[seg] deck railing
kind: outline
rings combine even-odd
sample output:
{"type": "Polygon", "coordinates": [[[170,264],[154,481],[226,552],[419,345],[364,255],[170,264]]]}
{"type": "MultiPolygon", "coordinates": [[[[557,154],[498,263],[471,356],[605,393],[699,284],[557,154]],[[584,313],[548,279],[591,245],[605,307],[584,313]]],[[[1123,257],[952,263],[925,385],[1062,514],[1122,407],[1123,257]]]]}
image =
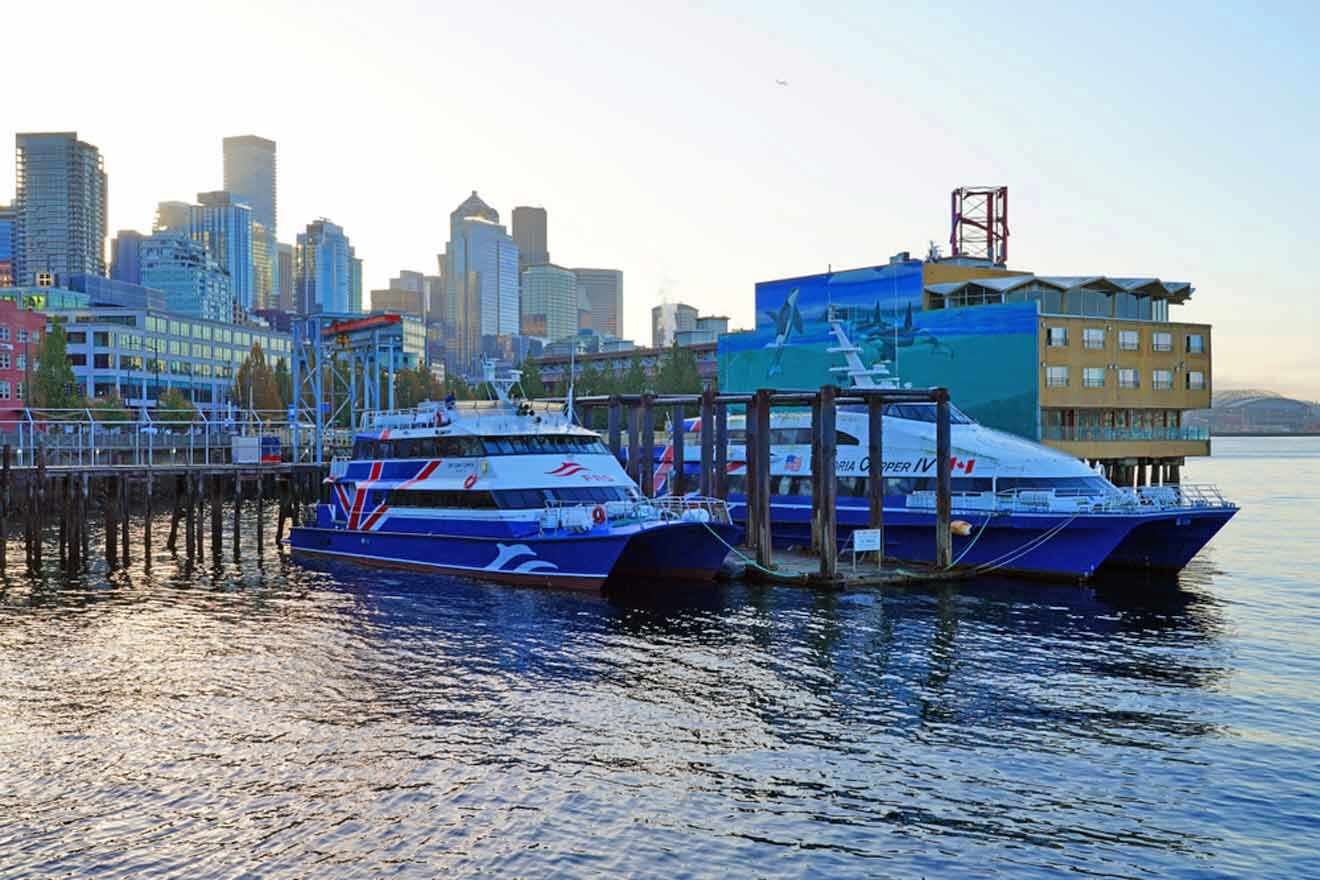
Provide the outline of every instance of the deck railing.
{"type": "Polygon", "coordinates": [[[1042,439],[1046,441],[1063,442],[1120,442],[1143,441],[1201,441],[1210,439],[1208,429],[1190,426],[1172,427],[1130,428],[1096,427],[1047,426],[1042,430],[1042,439]]]}

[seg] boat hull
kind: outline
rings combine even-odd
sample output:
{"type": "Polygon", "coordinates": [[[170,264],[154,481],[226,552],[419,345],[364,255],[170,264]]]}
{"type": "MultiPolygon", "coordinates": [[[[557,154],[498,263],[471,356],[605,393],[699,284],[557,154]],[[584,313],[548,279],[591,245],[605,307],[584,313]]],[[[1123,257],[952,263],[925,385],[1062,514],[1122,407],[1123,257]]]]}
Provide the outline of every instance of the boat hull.
{"type": "Polygon", "coordinates": [[[1170,511],[1155,515],[1137,524],[1107,559],[1104,566],[1118,568],[1136,568],[1175,572],[1185,567],[1237,512],[1238,507],[1170,511]]]}
{"type": "Polygon", "coordinates": [[[614,576],[643,574],[653,578],[713,579],[727,552],[723,542],[737,536],[735,527],[689,523],[664,524],[618,529],[599,529],[580,534],[497,536],[455,535],[399,531],[366,531],[320,526],[294,526],[288,542],[295,556],[343,559],[374,566],[422,570],[509,584],[600,590],[614,576]]]}

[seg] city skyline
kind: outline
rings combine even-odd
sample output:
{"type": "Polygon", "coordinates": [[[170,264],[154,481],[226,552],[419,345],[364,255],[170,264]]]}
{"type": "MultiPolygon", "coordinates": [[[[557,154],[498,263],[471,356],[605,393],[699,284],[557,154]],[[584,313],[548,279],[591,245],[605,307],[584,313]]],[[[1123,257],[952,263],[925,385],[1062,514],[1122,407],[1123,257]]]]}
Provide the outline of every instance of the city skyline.
{"type": "MultiPolygon", "coordinates": [[[[1003,9],[992,19],[927,8],[842,9],[829,18],[775,6],[750,23],[729,11],[616,12],[570,16],[569,25],[598,50],[542,70],[540,15],[504,9],[470,10],[442,57],[424,51],[433,30],[448,23],[441,11],[402,5],[365,13],[347,4],[324,22],[308,21],[292,4],[240,5],[173,17],[144,10],[136,39],[164,46],[202,30],[278,59],[276,74],[318,68],[328,87],[291,101],[252,102],[269,88],[270,69],[239,71],[200,108],[183,81],[152,86],[185,111],[186,124],[151,130],[85,91],[81,78],[54,73],[39,91],[17,90],[7,101],[8,132],[71,130],[100,148],[111,185],[108,228],[148,230],[156,203],[222,187],[221,139],[250,132],[278,143],[283,237],[323,215],[344,223],[366,265],[365,289],[379,288],[402,267],[425,265],[447,239],[442,209],[475,188],[505,215],[516,205],[542,205],[554,216],[555,258],[564,265],[612,265],[629,275],[623,335],[644,339],[660,293],[751,325],[751,292],[757,281],[882,262],[894,253],[948,240],[948,191],[963,184],[1003,183],[1013,192],[1011,266],[1038,272],[1114,271],[1184,279],[1197,286],[1187,317],[1220,325],[1216,379],[1220,385],[1260,385],[1320,398],[1320,356],[1314,349],[1313,283],[1300,262],[1311,251],[1301,207],[1316,193],[1314,175],[1300,175],[1320,127],[1307,87],[1318,71],[1307,38],[1316,31],[1316,10],[1295,4],[1264,15],[1248,9],[1151,9],[1137,32],[1122,14],[1097,16],[1048,6],[1003,9]],[[1110,58],[1103,67],[1052,63],[1021,47],[1060,31],[1082,34],[1110,58]],[[954,46],[995,44],[1021,48],[997,60],[989,82],[975,87],[953,73],[954,46]],[[495,68],[479,88],[454,96],[443,85],[465,70],[495,68]],[[341,115],[344,101],[355,103],[354,125],[325,134],[324,119],[341,115]],[[664,47],[690,43],[683,66],[664,47]],[[446,108],[434,121],[416,111],[422,106],[446,108]],[[458,123],[468,137],[444,137],[458,123]]],[[[88,3],[68,50],[88,58],[100,52],[110,81],[155,81],[151,53],[105,53],[96,35],[114,30],[114,11],[88,3]]],[[[68,9],[25,7],[6,13],[16,33],[55,31],[68,9]]],[[[0,150],[0,204],[13,198],[13,155],[0,150]]],[[[39,43],[16,41],[13,64],[40,64],[39,43]]]]}

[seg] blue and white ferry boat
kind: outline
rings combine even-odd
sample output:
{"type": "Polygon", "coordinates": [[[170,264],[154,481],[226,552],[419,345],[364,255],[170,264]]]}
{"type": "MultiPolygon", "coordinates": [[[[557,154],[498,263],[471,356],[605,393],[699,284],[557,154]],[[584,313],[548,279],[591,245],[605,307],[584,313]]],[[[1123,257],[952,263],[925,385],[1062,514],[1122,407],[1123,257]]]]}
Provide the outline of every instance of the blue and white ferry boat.
{"type": "Polygon", "coordinates": [[[292,528],[290,544],[295,556],[340,558],[374,565],[420,569],[507,583],[600,589],[612,578],[629,577],[711,579],[740,535],[723,501],[697,497],[645,499],[597,435],[573,422],[560,407],[542,409],[509,398],[519,373],[497,379],[489,366],[486,377],[497,399],[479,404],[427,403],[410,410],[369,413],[355,435],[352,458],[333,461],[328,482],[331,501],[317,505],[315,523],[292,528]]]}
{"type": "MultiPolygon", "coordinates": [[[[953,556],[956,565],[1050,577],[1085,580],[1106,565],[1180,571],[1239,510],[1212,487],[1186,484],[1120,489],[1076,458],[1017,436],[980,425],[951,406],[953,556]]],[[[935,404],[890,404],[883,411],[884,536],[884,555],[894,560],[927,563],[935,561],[935,404]]],[[[810,414],[786,412],[771,414],[771,533],[775,545],[809,545],[812,526],[810,414]]],[[[846,547],[854,530],[868,528],[871,467],[868,455],[868,416],[845,408],[837,414],[838,541],[846,547]]],[[[746,521],[745,428],[742,418],[729,418],[729,503],[735,522],[746,521]]],[[[834,368],[858,387],[898,387],[884,364],[865,367],[839,319],[830,324],[847,365],[834,368]]],[[[688,421],[684,460],[694,471],[700,456],[699,421],[688,421]]],[[[672,465],[672,450],[666,449],[657,473],[663,477],[672,465]]]]}

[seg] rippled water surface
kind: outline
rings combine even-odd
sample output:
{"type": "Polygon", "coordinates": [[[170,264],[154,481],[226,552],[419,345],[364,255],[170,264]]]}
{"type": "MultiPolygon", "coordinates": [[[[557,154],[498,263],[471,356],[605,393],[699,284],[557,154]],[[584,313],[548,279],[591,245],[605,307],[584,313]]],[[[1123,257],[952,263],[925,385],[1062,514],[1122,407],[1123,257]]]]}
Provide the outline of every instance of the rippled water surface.
{"type": "Polygon", "coordinates": [[[15,576],[16,546],[0,600],[0,877],[581,875],[678,876],[1320,876],[1320,676],[1316,525],[1320,523],[1320,439],[1217,440],[1215,459],[1191,465],[1191,480],[1217,482],[1246,508],[1175,584],[1124,577],[1087,588],[1000,581],[832,595],[781,588],[683,588],[651,583],[609,599],[336,566],[303,567],[275,555],[189,572],[161,551],[147,574],[138,551],[129,571],[72,581],[15,576]]]}

